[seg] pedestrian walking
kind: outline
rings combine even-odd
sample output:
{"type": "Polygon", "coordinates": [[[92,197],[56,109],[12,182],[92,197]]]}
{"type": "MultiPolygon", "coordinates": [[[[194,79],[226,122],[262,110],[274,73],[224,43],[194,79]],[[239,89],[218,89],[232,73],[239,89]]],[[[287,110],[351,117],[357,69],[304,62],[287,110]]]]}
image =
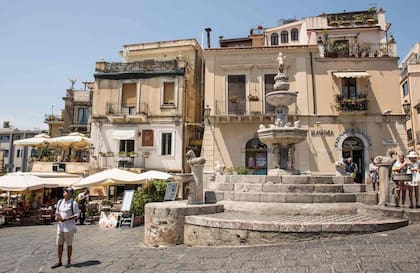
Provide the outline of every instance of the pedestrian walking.
{"type": "MultiPolygon", "coordinates": [[[[394,196],[395,200],[395,205],[396,207],[400,207],[400,199],[401,201],[401,205],[404,205],[406,200],[406,194],[407,186],[405,185],[405,181],[394,181],[396,185],[394,186],[393,191],[394,196]]],[[[408,162],[405,161],[405,159],[404,155],[400,154],[395,162],[392,167],[392,172],[395,174],[406,174],[407,170],[408,162]]]]}
{"type": "Polygon", "coordinates": [[[78,198],[78,203],[80,212],[79,223],[80,225],[84,225],[85,223],[84,224],[86,217],[86,212],[89,199],[89,190],[87,189],[86,188],[83,192],[79,193],[78,198]]]}
{"type": "Polygon", "coordinates": [[[407,182],[409,194],[410,208],[415,208],[413,207],[419,208],[419,191],[420,175],[419,173],[420,163],[417,159],[418,155],[415,151],[411,151],[408,155],[407,157],[408,157],[410,161],[408,167],[407,173],[411,173],[412,175],[412,180],[407,182]]]}
{"type": "Polygon", "coordinates": [[[67,263],[65,266],[66,268],[71,267],[71,262],[72,250],[74,235],[76,232],[76,226],[75,221],[79,214],[79,210],[77,202],[74,201],[72,197],[75,191],[71,188],[65,188],[63,191],[63,199],[58,201],[56,210],[57,232],[56,242],[57,248],[57,263],[50,268],[57,268],[62,266],[62,258],[64,247],[65,242],[67,246],[67,263]]]}
{"type": "Polygon", "coordinates": [[[375,163],[373,158],[371,158],[371,161],[369,165],[369,179],[372,185],[373,189],[375,192],[377,187],[379,190],[379,180],[378,167],[375,163]]]}

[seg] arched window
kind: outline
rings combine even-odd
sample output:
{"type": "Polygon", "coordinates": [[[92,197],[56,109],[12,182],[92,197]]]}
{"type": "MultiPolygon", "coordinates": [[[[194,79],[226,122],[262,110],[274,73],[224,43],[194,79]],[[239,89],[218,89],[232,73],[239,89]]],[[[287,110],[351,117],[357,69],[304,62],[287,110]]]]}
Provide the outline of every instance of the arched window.
{"type": "Polygon", "coordinates": [[[288,43],[288,32],[286,31],[282,31],[281,34],[281,43],[288,43]]]}
{"type": "Polygon", "coordinates": [[[299,35],[298,30],[297,28],[293,28],[291,31],[291,41],[298,41],[299,39],[299,35]]]}
{"type": "Polygon", "coordinates": [[[252,138],[247,142],[245,156],[246,167],[248,171],[248,174],[263,175],[267,175],[267,146],[260,141],[259,138],[252,138]]]}
{"type": "Polygon", "coordinates": [[[278,45],[279,43],[279,38],[278,33],[274,33],[272,34],[271,35],[271,45],[278,45]]]}

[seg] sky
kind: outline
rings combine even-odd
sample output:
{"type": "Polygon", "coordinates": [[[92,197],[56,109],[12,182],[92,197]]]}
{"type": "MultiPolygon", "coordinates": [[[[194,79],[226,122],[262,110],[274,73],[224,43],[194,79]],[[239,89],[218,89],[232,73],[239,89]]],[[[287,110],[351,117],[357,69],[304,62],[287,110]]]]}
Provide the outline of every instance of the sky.
{"type": "Polygon", "coordinates": [[[46,114],[58,115],[64,107],[63,98],[67,88],[71,87],[70,79],[77,79],[75,89],[83,89],[82,81],[94,81],[95,62],[103,58],[107,62],[120,62],[119,52],[123,45],[168,40],[196,38],[201,44],[204,27],[212,27],[211,46],[217,48],[219,35],[225,38],[247,37],[250,29],[259,25],[266,27],[276,26],[279,18],[300,18],[328,13],[365,10],[374,5],[385,10],[386,20],[392,24],[390,31],[396,39],[399,57],[402,59],[420,38],[416,21],[420,4],[419,0],[355,0],[351,1],[335,0],[297,0],[293,1],[277,0],[123,0],[116,1],[106,0],[76,0],[68,1],[46,0],[1,0],[0,8],[0,127],[3,121],[9,121],[14,128],[25,129],[48,129],[43,122],[46,114]]]}

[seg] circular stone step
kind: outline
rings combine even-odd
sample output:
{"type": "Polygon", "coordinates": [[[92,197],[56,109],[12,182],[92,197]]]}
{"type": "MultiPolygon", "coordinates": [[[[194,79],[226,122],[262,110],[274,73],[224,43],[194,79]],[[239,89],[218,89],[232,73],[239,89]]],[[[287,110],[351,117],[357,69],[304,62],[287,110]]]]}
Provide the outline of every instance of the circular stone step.
{"type": "Polygon", "coordinates": [[[185,220],[184,235],[184,243],[188,245],[237,245],[272,244],[282,242],[287,242],[304,239],[334,236],[339,234],[360,233],[366,233],[382,231],[393,229],[408,225],[408,220],[364,214],[341,214],[319,215],[256,215],[244,212],[230,211],[225,211],[227,212],[205,215],[186,216],[185,220]]]}

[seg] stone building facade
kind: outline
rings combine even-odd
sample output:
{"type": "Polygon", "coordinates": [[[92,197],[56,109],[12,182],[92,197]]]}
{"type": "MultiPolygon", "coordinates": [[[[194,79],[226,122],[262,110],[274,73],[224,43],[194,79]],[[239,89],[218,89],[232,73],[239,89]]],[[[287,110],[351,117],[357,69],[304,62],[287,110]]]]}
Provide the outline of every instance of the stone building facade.
{"type": "Polygon", "coordinates": [[[406,116],[402,108],[399,91],[399,74],[395,43],[387,34],[389,26],[383,10],[370,9],[365,11],[328,14],[288,22],[282,25],[267,29],[259,36],[264,42],[264,47],[251,42],[258,40],[252,31],[247,39],[234,39],[231,47],[228,39],[221,39],[221,48],[212,48],[204,50],[205,70],[205,105],[211,108],[204,134],[202,154],[207,160],[205,171],[207,179],[213,176],[215,166],[225,165],[228,171],[237,170],[251,174],[265,174],[273,165],[272,148],[261,143],[256,134],[260,124],[268,125],[273,122],[273,108],[265,102],[265,95],[273,89],[273,77],[277,72],[277,57],[280,51],[285,55],[285,73],[289,76],[290,90],[299,92],[296,104],[290,107],[289,116],[291,124],[298,119],[308,131],[307,139],[296,146],[293,165],[303,173],[320,174],[335,174],[335,163],[347,157],[353,157],[358,166],[357,182],[364,182],[368,173],[369,158],[392,151],[407,153],[406,116]],[[238,41],[246,41],[242,46],[238,41]]]}
{"type": "Polygon", "coordinates": [[[199,152],[201,150],[203,93],[202,88],[202,55],[201,48],[195,39],[125,45],[120,52],[122,62],[112,63],[102,61],[96,62],[95,81],[92,110],[91,136],[97,159],[97,168],[125,167],[130,168],[159,169],[176,172],[183,172],[185,168],[185,152],[187,148],[192,148],[199,152]]]}

